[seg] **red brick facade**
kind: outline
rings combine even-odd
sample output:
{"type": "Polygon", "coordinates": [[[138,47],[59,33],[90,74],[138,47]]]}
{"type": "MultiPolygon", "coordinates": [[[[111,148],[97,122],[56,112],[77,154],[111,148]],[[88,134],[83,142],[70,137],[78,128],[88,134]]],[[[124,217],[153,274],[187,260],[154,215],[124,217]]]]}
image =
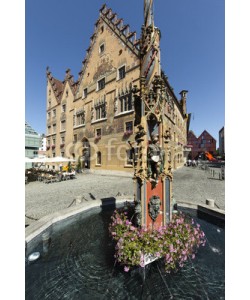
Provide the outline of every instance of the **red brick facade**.
{"type": "Polygon", "coordinates": [[[212,154],[213,155],[215,155],[216,151],[216,141],[205,129],[198,138],[197,138],[193,132],[194,131],[189,131],[188,134],[188,145],[190,145],[192,146],[192,150],[188,157],[191,159],[198,159],[198,158],[200,154],[204,154],[206,151],[212,154]]]}

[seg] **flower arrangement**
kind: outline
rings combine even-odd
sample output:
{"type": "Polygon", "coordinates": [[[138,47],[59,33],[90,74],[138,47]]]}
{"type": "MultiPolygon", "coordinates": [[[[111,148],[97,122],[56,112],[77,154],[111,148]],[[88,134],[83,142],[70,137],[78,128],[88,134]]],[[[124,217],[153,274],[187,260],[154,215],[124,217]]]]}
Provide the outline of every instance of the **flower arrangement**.
{"type": "Polygon", "coordinates": [[[63,148],[64,147],[64,143],[60,144],[60,147],[63,148]]]}
{"type": "Polygon", "coordinates": [[[94,142],[96,143],[101,139],[101,135],[97,135],[99,136],[96,136],[94,142]]]}
{"type": "Polygon", "coordinates": [[[55,147],[54,143],[51,147],[53,150],[55,147]]]}
{"type": "Polygon", "coordinates": [[[124,137],[126,137],[130,136],[133,132],[132,130],[126,130],[124,133],[124,137]]]}
{"type": "Polygon", "coordinates": [[[195,224],[194,220],[179,212],[173,216],[172,221],[166,226],[151,230],[144,228],[135,227],[129,219],[128,216],[129,215],[128,211],[123,209],[119,210],[115,210],[111,218],[112,221],[109,226],[109,231],[114,241],[117,242],[115,249],[116,250],[115,257],[120,264],[124,265],[124,271],[128,272],[131,267],[138,266],[144,267],[147,257],[164,258],[165,262],[165,270],[169,273],[183,267],[184,263],[190,258],[194,259],[196,251],[197,251],[200,245],[204,246],[206,241],[205,234],[201,229],[199,224],[195,224]]]}

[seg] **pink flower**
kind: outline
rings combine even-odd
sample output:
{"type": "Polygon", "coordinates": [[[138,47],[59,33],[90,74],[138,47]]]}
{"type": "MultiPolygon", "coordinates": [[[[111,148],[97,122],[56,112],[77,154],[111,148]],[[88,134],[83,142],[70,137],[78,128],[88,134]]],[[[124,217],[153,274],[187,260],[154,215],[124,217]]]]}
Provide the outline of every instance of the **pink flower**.
{"type": "Polygon", "coordinates": [[[127,272],[128,272],[130,268],[126,266],[124,266],[124,271],[127,272]]]}

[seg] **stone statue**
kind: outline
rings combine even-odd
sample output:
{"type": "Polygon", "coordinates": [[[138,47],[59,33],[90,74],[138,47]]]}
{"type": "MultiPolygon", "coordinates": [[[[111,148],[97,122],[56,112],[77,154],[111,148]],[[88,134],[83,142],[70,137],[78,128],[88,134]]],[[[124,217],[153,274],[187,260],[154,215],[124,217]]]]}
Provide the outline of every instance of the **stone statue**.
{"type": "Polygon", "coordinates": [[[147,155],[148,161],[148,175],[151,179],[151,181],[155,181],[156,183],[158,182],[158,178],[161,172],[163,172],[165,155],[165,151],[161,149],[160,145],[159,144],[159,138],[158,134],[153,134],[151,137],[151,143],[148,147],[147,155]]]}

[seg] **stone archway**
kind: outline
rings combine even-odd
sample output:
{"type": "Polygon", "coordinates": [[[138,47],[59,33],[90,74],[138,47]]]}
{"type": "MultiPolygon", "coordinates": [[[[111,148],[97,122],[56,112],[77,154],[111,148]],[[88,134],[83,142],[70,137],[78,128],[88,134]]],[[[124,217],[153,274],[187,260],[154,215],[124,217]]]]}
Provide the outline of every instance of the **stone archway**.
{"type": "Polygon", "coordinates": [[[84,137],[81,142],[82,142],[82,168],[85,169],[85,168],[90,169],[90,154],[91,150],[89,142],[87,138],[85,137],[84,137]]]}

